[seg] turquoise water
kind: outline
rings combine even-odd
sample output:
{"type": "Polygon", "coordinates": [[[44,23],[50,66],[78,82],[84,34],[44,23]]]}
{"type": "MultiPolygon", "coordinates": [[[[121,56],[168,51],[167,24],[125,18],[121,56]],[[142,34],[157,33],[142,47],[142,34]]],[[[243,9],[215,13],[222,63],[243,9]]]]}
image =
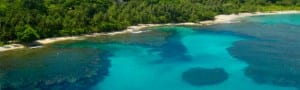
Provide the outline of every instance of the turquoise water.
{"type": "Polygon", "coordinates": [[[255,22],[258,23],[256,22],[267,24],[278,24],[283,23],[293,25],[300,25],[299,19],[300,21],[300,15],[298,14],[285,14],[281,15],[268,15],[256,16],[244,18],[246,19],[245,21],[255,22]]]}
{"type": "Polygon", "coordinates": [[[0,53],[0,89],[7,90],[15,89],[20,90],[24,89],[63,90],[80,90],[84,89],[97,90],[295,90],[299,89],[300,83],[300,54],[298,53],[300,50],[300,21],[297,21],[300,15],[296,14],[291,14],[287,15],[257,16],[244,18],[241,23],[222,24],[198,27],[176,26],[169,26],[149,28],[145,32],[136,34],[127,34],[111,36],[101,36],[80,41],[68,41],[56,43],[39,49],[32,49],[15,51],[0,53]],[[193,84],[185,78],[190,78],[196,82],[200,82],[202,84],[193,84]],[[183,75],[185,71],[195,70],[194,72],[183,75]],[[223,72],[216,74],[213,72],[223,72]],[[207,78],[199,78],[200,76],[207,78]]]}
{"type": "MultiPolygon", "coordinates": [[[[216,33],[202,32],[194,31],[189,28],[177,27],[173,27],[178,29],[178,33],[183,36],[180,40],[187,49],[186,55],[188,55],[191,59],[191,61],[185,62],[179,62],[175,60],[173,62],[154,64],[150,64],[153,60],[157,60],[162,58],[157,54],[161,52],[149,52],[152,48],[146,48],[135,46],[117,46],[121,50],[114,52],[114,56],[110,58],[112,65],[110,69],[110,75],[102,82],[97,85],[94,90],[156,90],[220,90],[228,89],[232,90],[266,90],[264,89],[273,90],[293,90],[293,88],[273,86],[271,85],[264,85],[255,83],[250,79],[245,76],[243,72],[247,64],[234,58],[228,53],[226,49],[231,46],[233,42],[244,39],[236,36],[224,35],[216,33]],[[218,85],[200,86],[194,86],[190,85],[182,80],[181,76],[182,72],[194,67],[213,68],[224,68],[229,75],[229,79],[218,85]]],[[[173,59],[171,57],[166,59],[173,59]]]]}

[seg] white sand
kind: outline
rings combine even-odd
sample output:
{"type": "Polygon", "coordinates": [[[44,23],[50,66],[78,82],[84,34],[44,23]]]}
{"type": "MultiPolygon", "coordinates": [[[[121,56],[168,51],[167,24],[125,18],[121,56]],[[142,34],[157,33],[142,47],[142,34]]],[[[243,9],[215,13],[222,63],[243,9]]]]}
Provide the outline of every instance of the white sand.
{"type": "Polygon", "coordinates": [[[25,48],[25,46],[20,44],[11,44],[7,45],[0,47],[0,52],[12,50],[25,48]]]}
{"type": "MultiPolygon", "coordinates": [[[[114,35],[128,33],[140,33],[143,28],[161,26],[172,26],[179,25],[194,26],[209,25],[221,23],[231,23],[240,22],[236,20],[239,18],[251,16],[267,15],[286,14],[293,14],[300,13],[300,11],[274,11],[272,12],[262,12],[248,13],[244,13],[225,15],[217,15],[214,20],[201,21],[197,23],[192,22],[180,23],[176,23],[158,24],[139,24],[135,26],[129,26],[127,29],[120,31],[108,33],[98,33],[88,34],[77,36],[72,36],[60,37],[50,38],[38,40],[36,42],[43,44],[48,44],[60,41],[71,40],[82,40],[88,37],[94,37],[102,35],[114,35]]],[[[24,48],[26,47],[20,44],[9,44],[11,45],[7,45],[0,47],[0,52],[24,48]]]]}
{"type": "Polygon", "coordinates": [[[232,14],[230,15],[220,15],[216,16],[214,21],[216,22],[214,23],[229,23],[233,22],[237,19],[239,18],[252,16],[267,15],[271,15],[286,14],[296,14],[300,13],[300,11],[274,11],[272,12],[263,12],[247,13],[232,14]]]}

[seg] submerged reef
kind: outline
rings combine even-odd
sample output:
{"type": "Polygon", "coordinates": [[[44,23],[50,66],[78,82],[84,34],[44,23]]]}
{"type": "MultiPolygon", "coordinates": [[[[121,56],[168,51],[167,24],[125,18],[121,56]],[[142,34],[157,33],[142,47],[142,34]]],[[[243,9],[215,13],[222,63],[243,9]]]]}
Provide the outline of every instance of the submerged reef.
{"type": "Polygon", "coordinates": [[[221,83],[226,80],[228,79],[228,74],[224,71],[225,70],[221,68],[209,69],[202,68],[196,67],[198,68],[192,68],[184,72],[183,71],[182,78],[183,80],[188,83],[194,86],[200,86],[209,85],[213,85],[221,83]]]}
{"type": "Polygon", "coordinates": [[[229,25],[223,24],[225,25],[217,25],[209,27],[212,30],[220,28],[224,29],[223,31],[233,32],[242,36],[249,36],[254,38],[247,38],[247,39],[235,42],[228,50],[231,55],[239,60],[246,62],[249,66],[245,68],[245,75],[252,79],[257,83],[262,84],[267,84],[281,86],[292,87],[296,87],[300,90],[300,52],[300,42],[299,37],[300,30],[299,32],[300,26],[284,23],[277,23],[273,24],[267,23],[252,23],[246,22],[248,23],[240,23],[229,25]]]}
{"type": "Polygon", "coordinates": [[[238,41],[240,42],[236,42],[234,46],[228,49],[231,54],[232,55],[237,58],[249,64],[249,65],[245,70],[245,75],[253,79],[255,82],[263,84],[270,84],[282,86],[296,87],[300,88],[300,65],[299,61],[300,55],[298,52],[300,51],[300,44],[295,43],[291,42],[287,42],[267,41],[238,41]]]}
{"type": "Polygon", "coordinates": [[[21,50],[8,52],[0,55],[1,60],[0,61],[0,89],[3,90],[80,90],[87,89],[96,84],[100,81],[103,80],[106,75],[108,75],[108,69],[110,66],[110,62],[106,59],[108,55],[103,52],[97,50],[80,48],[68,48],[64,49],[44,48],[39,49],[21,50]]]}

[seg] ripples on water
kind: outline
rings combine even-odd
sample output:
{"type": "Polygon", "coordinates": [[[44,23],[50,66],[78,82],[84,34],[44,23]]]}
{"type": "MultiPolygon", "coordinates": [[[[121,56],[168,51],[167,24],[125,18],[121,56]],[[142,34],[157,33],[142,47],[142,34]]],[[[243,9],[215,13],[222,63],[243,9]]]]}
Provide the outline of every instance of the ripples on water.
{"type": "Polygon", "coordinates": [[[47,47],[35,49],[14,51],[0,54],[0,88],[5,89],[32,89],[73,90],[86,88],[96,90],[200,90],[265,90],[295,90],[300,88],[300,65],[299,61],[300,57],[299,53],[300,49],[300,25],[300,15],[292,14],[288,15],[262,16],[243,18],[241,23],[225,24],[221,24],[209,26],[197,27],[174,26],[150,28],[150,31],[137,34],[127,34],[111,36],[102,36],[81,41],[68,41],[54,44],[47,47]]]}

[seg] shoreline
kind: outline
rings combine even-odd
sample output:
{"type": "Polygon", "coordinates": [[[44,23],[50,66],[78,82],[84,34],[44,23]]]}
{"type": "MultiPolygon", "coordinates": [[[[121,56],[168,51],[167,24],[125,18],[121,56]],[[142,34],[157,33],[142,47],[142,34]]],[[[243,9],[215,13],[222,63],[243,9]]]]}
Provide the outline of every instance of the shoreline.
{"type": "MultiPolygon", "coordinates": [[[[165,26],[181,26],[179,25],[188,26],[198,26],[209,25],[225,23],[234,23],[239,21],[235,21],[240,18],[252,16],[269,15],[288,14],[300,14],[300,11],[292,10],[288,11],[278,11],[262,12],[244,13],[233,14],[225,15],[223,14],[215,16],[215,18],[214,20],[210,20],[194,22],[176,23],[157,24],[140,24],[133,26],[131,26],[127,27],[127,29],[119,31],[106,33],[97,33],[87,34],[75,36],[70,36],[58,37],[48,38],[34,41],[42,45],[50,44],[56,42],[68,40],[83,40],[90,37],[94,37],[104,35],[115,35],[127,33],[140,33],[142,29],[150,27],[165,26]]],[[[0,52],[25,48],[27,47],[21,44],[8,44],[10,45],[5,45],[0,47],[0,52]]],[[[31,48],[36,48],[34,47],[28,47],[31,48]]]]}

